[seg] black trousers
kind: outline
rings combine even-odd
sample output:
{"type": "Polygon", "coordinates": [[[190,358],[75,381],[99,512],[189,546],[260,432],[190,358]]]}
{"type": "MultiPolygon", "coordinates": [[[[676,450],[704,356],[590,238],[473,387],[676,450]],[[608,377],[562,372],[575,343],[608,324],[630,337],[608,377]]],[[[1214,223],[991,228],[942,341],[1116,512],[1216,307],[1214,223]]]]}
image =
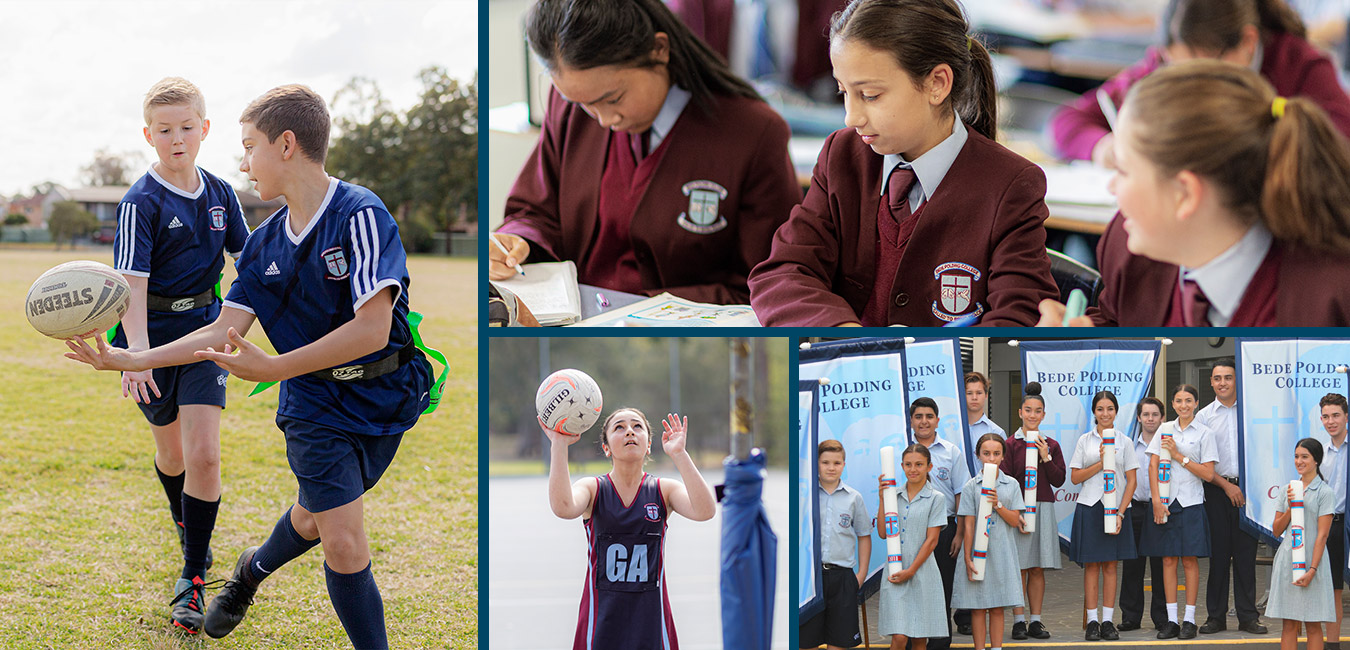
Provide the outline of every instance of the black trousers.
{"type": "Polygon", "coordinates": [[[1239,511],[1222,489],[1210,483],[1203,485],[1205,500],[1205,508],[1210,528],[1211,553],[1205,600],[1208,618],[1226,622],[1229,600],[1230,568],[1233,587],[1233,599],[1239,623],[1258,620],[1259,616],[1255,603],[1256,568],[1255,563],[1257,540],[1239,527],[1239,511]]]}
{"type": "MultiPolygon", "coordinates": [[[[1161,557],[1147,557],[1141,556],[1133,560],[1125,560],[1123,564],[1123,574],[1121,578],[1119,604],[1122,622],[1141,622],[1144,602],[1144,571],[1147,564],[1150,569],[1152,584],[1152,594],[1150,610],[1150,616],[1155,628],[1168,621],[1165,599],[1163,562],[1161,557]]],[[[1142,530],[1147,522],[1152,520],[1152,502],[1134,501],[1129,509],[1136,548],[1138,547],[1142,530]]]]}
{"type": "Polygon", "coordinates": [[[938,544],[933,554],[936,559],[943,583],[946,610],[947,614],[946,618],[948,630],[948,636],[941,638],[929,638],[927,647],[931,650],[945,650],[951,646],[951,628],[950,605],[952,595],[957,558],[949,556],[952,542],[955,537],[958,518],[950,518],[940,534],[938,544]]]}

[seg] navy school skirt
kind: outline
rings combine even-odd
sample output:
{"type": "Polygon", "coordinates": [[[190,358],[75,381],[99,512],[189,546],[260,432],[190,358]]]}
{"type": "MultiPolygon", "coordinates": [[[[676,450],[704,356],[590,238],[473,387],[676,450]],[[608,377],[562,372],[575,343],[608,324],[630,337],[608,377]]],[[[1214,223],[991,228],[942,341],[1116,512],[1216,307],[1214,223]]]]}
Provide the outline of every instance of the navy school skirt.
{"type": "Polygon", "coordinates": [[[1160,525],[1154,523],[1151,508],[1141,533],[1139,549],[1140,555],[1151,557],[1210,557],[1210,534],[1208,522],[1203,503],[1184,508],[1174,499],[1169,508],[1169,515],[1167,523],[1160,525]]]}
{"type": "Polygon", "coordinates": [[[1110,536],[1104,532],[1104,507],[1100,501],[1092,506],[1076,505],[1071,532],[1069,559],[1080,564],[1136,559],[1137,555],[1130,516],[1123,517],[1119,534],[1110,536]]]}

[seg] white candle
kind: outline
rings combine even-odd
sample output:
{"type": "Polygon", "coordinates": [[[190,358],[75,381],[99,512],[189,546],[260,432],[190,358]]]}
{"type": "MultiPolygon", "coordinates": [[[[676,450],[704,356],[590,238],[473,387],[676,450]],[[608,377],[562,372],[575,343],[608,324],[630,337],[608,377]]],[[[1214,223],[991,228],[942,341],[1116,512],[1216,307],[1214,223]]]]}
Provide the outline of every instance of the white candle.
{"type": "Polygon", "coordinates": [[[1175,427],[1172,423],[1164,423],[1157,432],[1161,435],[1158,470],[1158,494],[1160,502],[1164,506],[1163,523],[1167,522],[1171,500],[1170,496],[1171,464],[1171,453],[1167,448],[1161,445],[1164,441],[1172,440],[1175,427]]]}
{"type": "Polygon", "coordinates": [[[1038,467],[1038,457],[1039,449],[1035,446],[1040,437],[1038,431],[1023,431],[1026,442],[1025,457],[1024,492],[1024,500],[1025,508],[1024,515],[1025,529],[1027,533],[1035,532],[1037,515],[1038,467]]]}
{"type": "Polygon", "coordinates": [[[1107,534],[1116,534],[1119,529],[1119,516],[1120,492],[1116,461],[1116,430],[1107,428],[1102,433],[1103,442],[1102,457],[1103,468],[1102,470],[1104,482],[1102,500],[1104,512],[1104,529],[1107,534]]]}
{"type": "Polygon", "coordinates": [[[886,536],[888,576],[894,576],[903,569],[903,560],[901,551],[900,528],[898,512],[898,500],[895,467],[895,449],[891,446],[885,446],[880,449],[880,456],[882,472],[882,496],[884,516],[883,523],[886,536]]]}
{"type": "Polygon", "coordinates": [[[1288,505],[1291,517],[1290,530],[1292,537],[1292,579],[1295,583],[1307,573],[1305,522],[1304,495],[1304,487],[1301,480],[1295,479],[1288,484],[1293,492],[1293,498],[1288,505]]]}
{"type": "Polygon", "coordinates": [[[981,487],[976,524],[975,537],[972,548],[972,566],[974,570],[974,579],[981,582],[984,578],[984,571],[986,563],[990,534],[994,521],[993,508],[987,497],[991,494],[996,494],[998,469],[997,465],[986,463],[983,467],[981,487]]]}

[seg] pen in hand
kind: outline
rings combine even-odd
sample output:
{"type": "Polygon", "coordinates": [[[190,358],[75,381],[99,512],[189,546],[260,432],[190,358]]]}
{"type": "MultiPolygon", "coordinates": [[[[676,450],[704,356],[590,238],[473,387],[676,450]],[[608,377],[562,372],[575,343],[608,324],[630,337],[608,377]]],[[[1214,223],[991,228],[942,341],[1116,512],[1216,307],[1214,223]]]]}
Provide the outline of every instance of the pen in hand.
{"type": "MultiPolygon", "coordinates": [[[[493,233],[489,233],[489,238],[503,254],[505,256],[509,257],[510,253],[504,246],[495,236],[493,233]]],[[[524,269],[518,263],[514,265],[515,270],[521,275],[525,275],[524,269]]]]}

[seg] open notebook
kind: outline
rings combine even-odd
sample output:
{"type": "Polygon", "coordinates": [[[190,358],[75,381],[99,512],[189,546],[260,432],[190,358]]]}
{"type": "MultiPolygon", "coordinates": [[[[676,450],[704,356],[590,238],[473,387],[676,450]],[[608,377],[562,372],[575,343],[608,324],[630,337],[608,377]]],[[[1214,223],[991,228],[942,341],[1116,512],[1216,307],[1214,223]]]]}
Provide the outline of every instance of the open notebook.
{"type": "Polygon", "coordinates": [[[560,262],[527,264],[523,265],[525,273],[505,280],[492,280],[493,283],[514,293],[529,309],[542,326],[571,324],[579,320],[581,316],[580,296],[576,266],[572,261],[560,262]]]}

